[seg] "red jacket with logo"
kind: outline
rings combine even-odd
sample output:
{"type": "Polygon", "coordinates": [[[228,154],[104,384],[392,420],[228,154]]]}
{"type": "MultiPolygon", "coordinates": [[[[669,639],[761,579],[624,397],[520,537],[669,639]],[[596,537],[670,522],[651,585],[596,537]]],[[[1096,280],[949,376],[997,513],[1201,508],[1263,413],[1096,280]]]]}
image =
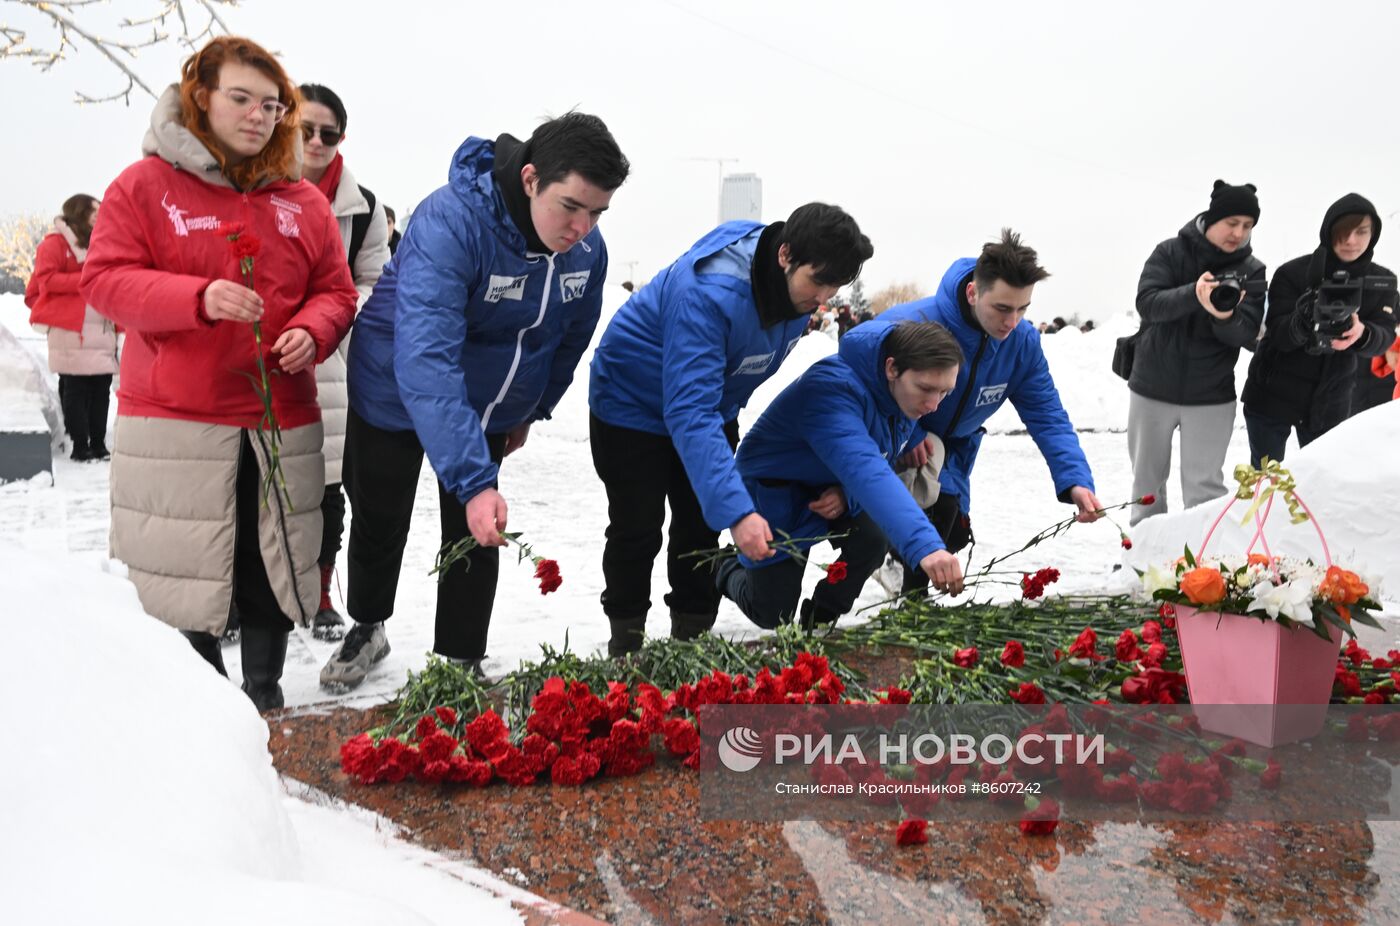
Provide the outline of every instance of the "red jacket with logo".
{"type": "Polygon", "coordinates": [[[89,305],[127,330],[118,394],[120,415],[172,418],[251,428],[259,427],[263,405],[249,378],[257,376],[253,325],[204,319],[201,309],[203,292],[214,279],[243,280],[227,236],[235,223],[262,242],[254,261],[253,288],[264,300],[261,350],[272,378],[273,403],[281,428],[292,428],[320,420],[313,367],[290,376],[280,371],[280,357],[269,350],[286,328],[304,328],[316,343],[316,363],[324,361],[349,331],[358,297],[345,257],[337,223],[324,196],[310,182],[273,182],[245,192],[207,182],[153,154],[125,169],[106,191],[82,273],[81,290],[89,305]]]}
{"type": "Polygon", "coordinates": [[[79,283],[82,267],[62,235],[53,232],[45,237],[36,250],[33,271],[25,290],[25,304],[31,308],[30,323],[81,332],[87,304],[79,293],[79,283]]]}

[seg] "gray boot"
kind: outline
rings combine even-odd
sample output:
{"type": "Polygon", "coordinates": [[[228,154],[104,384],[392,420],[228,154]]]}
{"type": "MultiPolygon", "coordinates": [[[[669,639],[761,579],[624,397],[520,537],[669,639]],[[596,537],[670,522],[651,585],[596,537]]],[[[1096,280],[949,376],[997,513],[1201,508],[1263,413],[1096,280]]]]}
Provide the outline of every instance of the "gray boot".
{"type": "Polygon", "coordinates": [[[621,657],[640,650],[644,640],[646,617],[619,619],[610,617],[611,637],[608,646],[608,656],[614,658],[621,657]]]}
{"type": "Polygon", "coordinates": [[[671,635],[673,639],[685,641],[693,640],[712,629],[717,618],[717,614],[688,614],[672,610],[671,615],[671,635]]]}
{"type": "Polygon", "coordinates": [[[348,691],[359,686],[364,680],[373,665],[386,657],[390,651],[382,622],[369,623],[356,623],[345,636],[341,644],[332,655],[320,673],[320,684],[323,689],[338,693],[348,691]]]}

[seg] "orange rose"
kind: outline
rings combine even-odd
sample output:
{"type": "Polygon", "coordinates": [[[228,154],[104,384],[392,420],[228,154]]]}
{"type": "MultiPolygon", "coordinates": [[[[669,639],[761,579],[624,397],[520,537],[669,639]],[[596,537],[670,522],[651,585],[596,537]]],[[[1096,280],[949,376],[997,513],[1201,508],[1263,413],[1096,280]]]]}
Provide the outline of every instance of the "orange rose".
{"type": "Polygon", "coordinates": [[[1248,556],[1247,565],[1254,565],[1271,566],[1271,561],[1270,557],[1263,554],[1253,553],[1248,556]]]}
{"type": "Polygon", "coordinates": [[[1211,605],[1222,601],[1226,593],[1226,585],[1223,577],[1218,568],[1206,567],[1199,567],[1186,572],[1180,583],[1181,590],[1194,605],[1211,605]]]}
{"type": "Polygon", "coordinates": [[[1318,590],[1318,594],[1337,605],[1350,605],[1369,594],[1369,586],[1358,577],[1355,573],[1337,566],[1330,566],[1318,590]]]}

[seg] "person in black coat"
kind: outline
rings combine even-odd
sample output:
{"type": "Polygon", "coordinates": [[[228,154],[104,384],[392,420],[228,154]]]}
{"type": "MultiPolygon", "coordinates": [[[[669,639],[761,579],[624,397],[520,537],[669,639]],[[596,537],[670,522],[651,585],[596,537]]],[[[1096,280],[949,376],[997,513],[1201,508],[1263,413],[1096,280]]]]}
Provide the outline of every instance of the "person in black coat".
{"type": "Polygon", "coordinates": [[[1291,260],[1280,267],[1270,287],[1264,338],[1251,363],[1242,399],[1253,465],[1258,466],[1264,457],[1282,461],[1289,433],[1296,428],[1300,448],[1346,419],[1351,412],[1358,358],[1380,356],[1395,338],[1395,274],[1371,260],[1383,225],[1373,203],[1354,192],[1341,198],[1327,210],[1320,232],[1321,245],[1312,253],[1291,260]],[[1329,339],[1317,333],[1313,312],[1316,288],[1339,270],[1354,281],[1369,277],[1389,281],[1387,287],[1363,291],[1359,310],[1351,315],[1349,328],[1339,337],[1329,339]]]}
{"type": "Polygon", "coordinates": [[[1170,471],[1173,435],[1179,428],[1182,494],[1187,508],[1225,494],[1223,467],[1234,424],[1236,398],[1234,372],[1241,348],[1254,349],[1264,314],[1265,265],[1252,255],[1251,238],[1260,213],[1255,185],[1234,186],[1216,180],[1208,209],[1188,222],[1175,237],[1160,243],[1146,262],[1139,284],[1136,305],[1141,321],[1129,383],[1128,438],[1135,496],[1156,495],[1154,505],[1133,507],[1132,523],[1166,511],[1165,484],[1170,471]],[[1244,276],[1238,290],[1228,284],[1222,292],[1220,278],[1228,272],[1244,276]]]}

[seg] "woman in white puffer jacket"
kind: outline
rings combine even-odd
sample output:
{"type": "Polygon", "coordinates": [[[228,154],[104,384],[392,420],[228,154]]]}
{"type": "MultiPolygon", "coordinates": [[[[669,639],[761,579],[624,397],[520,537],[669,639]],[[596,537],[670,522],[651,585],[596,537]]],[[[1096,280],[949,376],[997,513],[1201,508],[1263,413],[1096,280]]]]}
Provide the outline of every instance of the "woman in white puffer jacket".
{"type": "MultiPolygon", "coordinates": [[[[343,103],[333,91],[319,84],[304,84],[299,88],[302,95],[303,177],[317,186],[328,198],[338,222],[361,306],[370,294],[390,256],[387,223],[383,206],[369,190],[357,184],[338,150],[345,137],[347,117],[343,103]]],[[[326,490],[322,506],[324,529],[320,558],[322,597],[312,626],[315,637],[334,641],[343,635],[343,618],[334,610],[330,598],[331,577],[343,537],[346,501],[340,482],[347,408],[346,365],[350,340],[348,336],[326,362],[317,367],[317,386],[325,433],[326,490]]]]}

